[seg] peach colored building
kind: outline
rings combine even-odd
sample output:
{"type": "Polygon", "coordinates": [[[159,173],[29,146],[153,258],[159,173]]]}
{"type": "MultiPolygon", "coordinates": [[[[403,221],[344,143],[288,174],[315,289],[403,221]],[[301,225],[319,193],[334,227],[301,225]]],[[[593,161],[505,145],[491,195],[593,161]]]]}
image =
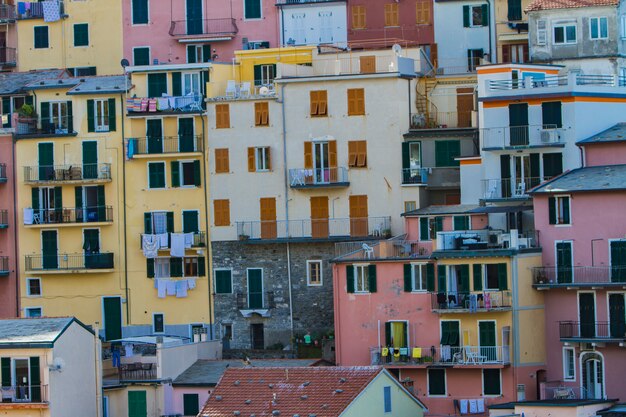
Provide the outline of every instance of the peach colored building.
{"type": "Polygon", "coordinates": [[[18,293],[16,264],[17,256],[16,248],[15,205],[14,156],[13,139],[10,133],[0,134],[0,318],[18,317],[18,293]]]}

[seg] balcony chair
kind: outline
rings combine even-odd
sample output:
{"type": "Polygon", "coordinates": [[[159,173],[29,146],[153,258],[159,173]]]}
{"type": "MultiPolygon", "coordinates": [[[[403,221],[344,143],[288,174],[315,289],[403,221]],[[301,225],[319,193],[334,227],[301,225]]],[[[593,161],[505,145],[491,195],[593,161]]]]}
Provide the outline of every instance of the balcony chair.
{"type": "Polygon", "coordinates": [[[365,243],[362,244],[362,249],[364,252],[364,258],[369,259],[371,259],[374,254],[374,248],[365,243]]]}
{"type": "Polygon", "coordinates": [[[237,95],[237,91],[236,84],[235,80],[229,80],[228,79],[225,93],[226,97],[228,97],[235,98],[237,95]]]}
{"type": "Polygon", "coordinates": [[[240,92],[240,96],[243,97],[250,97],[251,87],[251,83],[249,82],[243,82],[241,86],[240,92]]]}
{"type": "Polygon", "coordinates": [[[2,402],[5,403],[9,403],[14,401],[15,397],[15,387],[9,386],[4,386],[1,388],[2,394],[2,402]]]}

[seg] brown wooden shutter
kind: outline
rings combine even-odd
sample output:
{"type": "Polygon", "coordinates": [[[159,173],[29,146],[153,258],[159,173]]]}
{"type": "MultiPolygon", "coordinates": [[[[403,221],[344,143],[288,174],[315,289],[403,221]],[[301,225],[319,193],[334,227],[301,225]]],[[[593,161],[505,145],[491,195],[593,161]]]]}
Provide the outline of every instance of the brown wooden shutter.
{"type": "Polygon", "coordinates": [[[229,200],[224,199],[222,200],[214,200],[214,220],[215,226],[230,226],[230,215],[229,200]]]}
{"type": "Polygon", "coordinates": [[[216,104],[216,128],[228,128],[230,127],[229,104],[216,104]]]}
{"type": "Polygon", "coordinates": [[[524,44],[523,47],[523,57],[524,63],[528,63],[529,61],[529,49],[527,44],[524,44]]]}
{"type": "Polygon", "coordinates": [[[351,236],[367,236],[368,232],[368,220],[367,199],[367,195],[353,195],[349,197],[350,217],[350,232],[351,236]]]}
{"type": "Polygon", "coordinates": [[[502,48],[502,63],[510,63],[511,61],[510,45],[503,45],[502,48]]]}
{"type": "Polygon", "coordinates": [[[329,200],[327,196],[322,196],[318,197],[310,197],[311,217],[311,229],[313,238],[325,238],[329,236],[329,217],[328,202],[329,200]]]}
{"type": "Polygon", "coordinates": [[[348,115],[354,115],[355,113],[355,90],[353,89],[348,89],[347,91],[348,111],[348,115]]]}
{"type": "Polygon", "coordinates": [[[272,148],[268,147],[266,149],[266,166],[267,170],[271,170],[271,149],[272,148]]]}
{"type": "Polygon", "coordinates": [[[367,164],[367,145],[366,141],[356,141],[357,153],[357,157],[356,166],[361,167],[365,167],[367,164]]]}
{"type": "Polygon", "coordinates": [[[364,89],[357,89],[355,93],[355,109],[356,115],[364,115],[365,113],[364,89]]]}
{"type": "Polygon", "coordinates": [[[348,150],[349,154],[348,161],[348,166],[351,167],[356,167],[357,159],[358,146],[357,141],[349,141],[348,144],[348,150]]]}
{"type": "Polygon", "coordinates": [[[376,73],[376,57],[374,56],[361,56],[360,59],[360,73],[376,73]]]}
{"type": "Polygon", "coordinates": [[[263,103],[255,103],[255,125],[257,126],[261,126],[262,124],[262,108],[261,104],[263,103]]]}
{"type": "Polygon", "coordinates": [[[276,212],[276,198],[260,198],[260,209],[261,231],[261,239],[275,239],[277,235],[276,212]]]}
{"type": "Polygon", "coordinates": [[[328,142],[329,156],[329,166],[331,169],[337,167],[337,142],[335,141],[330,141],[328,142]]]}
{"type": "Polygon", "coordinates": [[[310,115],[313,116],[318,115],[319,109],[318,94],[320,93],[317,91],[310,91],[310,115]]]}
{"type": "Polygon", "coordinates": [[[223,148],[221,149],[215,149],[215,155],[216,173],[229,173],[229,152],[228,148],[223,148]]]}
{"type": "Polygon", "coordinates": [[[261,125],[266,126],[270,125],[269,124],[269,104],[267,102],[261,103],[261,125]]]}
{"type": "Polygon", "coordinates": [[[436,43],[434,43],[430,45],[430,56],[431,62],[435,68],[436,67],[438,66],[438,48],[436,43]]]}
{"type": "Polygon", "coordinates": [[[366,10],[364,6],[360,6],[352,6],[352,29],[364,29],[366,26],[366,10]]]}
{"type": "Polygon", "coordinates": [[[255,158],[256,150],[254,147],[249,147],[248,150],[248,172],[255,172],[256,170],[256,162],[255,158]]]}
{"type": "Polygon", "coordinates": [[[398,3],[388,3],[384,5],[385,21],[385,26],[398,26],[398,3]]]}
{"type": "Polygon", "coordinates": [[[313,169],[313,159],[312,142],[308,141],[304,143],[304,168],[307,169],[313,169]]]}
{"type": "Polygon", "coordinates": [[[325,90],[320,90],[322,91],[318,91],[318,107],[319,105],[318,111],[318,115],[322,116],[323,115],[327,115],[327,91],[325,90]]]}

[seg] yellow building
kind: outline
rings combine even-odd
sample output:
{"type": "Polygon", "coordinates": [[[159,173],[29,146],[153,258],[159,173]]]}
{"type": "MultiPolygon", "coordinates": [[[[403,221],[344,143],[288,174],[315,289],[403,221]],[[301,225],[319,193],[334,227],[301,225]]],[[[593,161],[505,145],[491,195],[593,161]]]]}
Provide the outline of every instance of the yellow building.
{"type": "Polygon", "coordinates": [[[528,18],[524,11],[531,1],[529,0],[495,0],[495,33],[497,48],[497,63],[521,63],[529,61],[528,46],[528,18]]]}
{"type": "Polygon", "coordinates": [[[122,56],[122,1],[70,1],[59,1],[58,9],[45,8],[42,3],[30,3],[31,8],[18,15],[17,31],[18,71],[48,68],[69,68],[76,75],[101,75],[120,74],[122,70],[120,63],[122,56]]]}

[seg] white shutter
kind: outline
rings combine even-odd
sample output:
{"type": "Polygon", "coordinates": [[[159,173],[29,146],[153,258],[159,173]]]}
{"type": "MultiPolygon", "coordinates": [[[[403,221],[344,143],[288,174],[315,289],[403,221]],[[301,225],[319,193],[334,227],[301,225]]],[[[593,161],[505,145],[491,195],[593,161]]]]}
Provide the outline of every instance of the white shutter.
{"type": "Polygon", "coordinates": [[[546,21],[544,20],[537,20],[537,45],[546,45],[547,41],[547,36],[546,21]]]}

